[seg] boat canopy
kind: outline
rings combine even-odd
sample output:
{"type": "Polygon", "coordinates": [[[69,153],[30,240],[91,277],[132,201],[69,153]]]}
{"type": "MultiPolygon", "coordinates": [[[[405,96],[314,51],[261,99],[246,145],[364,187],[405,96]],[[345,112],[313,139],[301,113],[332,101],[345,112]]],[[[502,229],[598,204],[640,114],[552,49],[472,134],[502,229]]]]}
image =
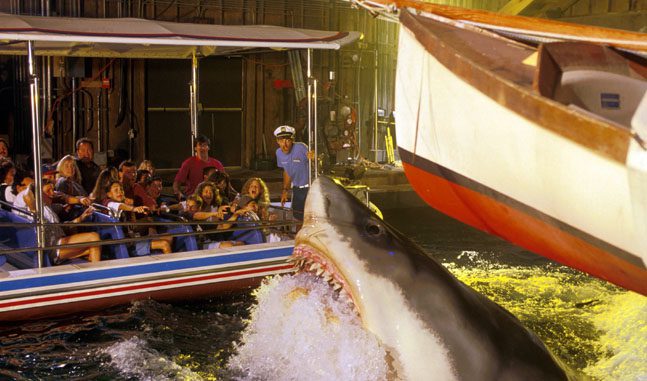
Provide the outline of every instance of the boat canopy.
{"type": "Polygon", "coordinates": [[[194,53],[199,56],[227,55],[271,49],[337,49],[356,40],[359,36],[359,32],[344,32],[301,29],[267,25],[223,25],[176,23],[136,18],[76,18],[28,16],[0,13],[0,55],[27,55],[27,41],[33,41],[35,54],[46,56],[112,57],[127,58],[190,58],[194,53]]]}

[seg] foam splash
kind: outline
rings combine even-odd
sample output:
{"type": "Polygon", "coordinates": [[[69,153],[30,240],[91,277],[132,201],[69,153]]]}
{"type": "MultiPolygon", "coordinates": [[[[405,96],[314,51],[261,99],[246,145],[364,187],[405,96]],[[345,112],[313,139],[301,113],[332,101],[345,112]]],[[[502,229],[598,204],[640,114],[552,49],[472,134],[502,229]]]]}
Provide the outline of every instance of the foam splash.
{"type": "Polygon", "coordinates": [[[647,380],[647,298],[632,292],[627,292],[613,296],[609,304],[596,308],[600,310],[595,316],[594,323],[597,328],[604,332],[600,341],[602,350],[607,353],[601,360],[585,369],[586,373],[593,377],[601,379],[611,379],[620,381],[637,380],[647,380]]]}
{"type": "Polygon", "coordinates": [[[261,286],[256,293],[258,303],[252,307],[250,321],[237,347],[238,353],[230,359],[228,367],[234,372],[238,372],[240,380],[352,380],[375,380],[387,378],[386,352],[379,344],[376,338],[362,328],[360,320],[347,304],[337,300],[331,288],[318,279],[307,273],[272,278],[261,286]]]}
{"type": "Polygon", "coordinates": [[[103,350],[104,353],[110,355],[110,364],[124,374],[142,381],[162,381],[171,380],[202,381],[202,377],[188,369],[180,366],[173,361],[165,357],[155,350],[149,347],[146,341],[137,337],[132,337],[130,339],[116,343],[103,350]]]}

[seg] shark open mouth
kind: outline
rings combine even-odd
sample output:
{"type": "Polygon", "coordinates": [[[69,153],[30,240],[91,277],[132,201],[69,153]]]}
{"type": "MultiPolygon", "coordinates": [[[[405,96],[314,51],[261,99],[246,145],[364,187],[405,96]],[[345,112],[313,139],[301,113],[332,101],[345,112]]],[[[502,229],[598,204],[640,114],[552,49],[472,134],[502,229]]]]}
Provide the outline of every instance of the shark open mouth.
{"type": "Polygon", "coordinates": [[[326,258],[321,252],[310,246],[305,244],[300,244],[295,247],[290,260],[295,265],[297,272],[304,272],[309,273],[323,280],[331,286],[340,300],[349,304],[355,312],[359,315],[359,310],[353,299],[348,283],[338,270],[334,263],[326,258]]]}

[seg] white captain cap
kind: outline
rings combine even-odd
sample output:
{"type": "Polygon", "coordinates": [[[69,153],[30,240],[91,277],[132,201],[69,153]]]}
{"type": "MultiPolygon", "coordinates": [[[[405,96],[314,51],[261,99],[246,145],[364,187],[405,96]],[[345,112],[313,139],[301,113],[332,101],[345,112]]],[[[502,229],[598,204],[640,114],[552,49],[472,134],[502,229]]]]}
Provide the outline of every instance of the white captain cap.
{"type": "Polygon", "coordinates": [[[292,127],[287,125],[283,125],[278,127],[274,130],[274,135],[278,138],[282,137],[286,137],[293,138],[295,134],[295,129],[292,127]]]}

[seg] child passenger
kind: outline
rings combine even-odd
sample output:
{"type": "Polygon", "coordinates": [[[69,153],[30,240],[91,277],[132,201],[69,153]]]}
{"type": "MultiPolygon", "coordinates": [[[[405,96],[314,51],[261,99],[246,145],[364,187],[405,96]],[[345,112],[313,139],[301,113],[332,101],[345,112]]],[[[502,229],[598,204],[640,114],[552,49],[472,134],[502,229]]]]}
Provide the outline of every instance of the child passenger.
{"type": "MultiPolygon", "coordinates": [[[[185,208],[182,214],[185,218],[195,221],[222,221],[225,211],[223,210],[212,212],[200,211],[203,207],[203,199],[195,193],[188,197],[185,203],[185,208]]],[[[221,233],[215,233],[208,236],[210,240],[206,242],[205,249],[220,248],[225,248],[235,246],[243,245],[243,242],[232,240],[227,240],[225,234],[221,233]]],[[[204,230],[197,224],[196,230],[200,231],[204,230]]],[[[218,226],[217,230],[221,230],[222,228],[218,226]]]]}
{"type": "MultiPolygon", "coordinates": [[[[106,189],[106,193],[107,199],[105,204],[113,213],[118,218],[120,218],[123,212],[137,213],[142,214],[148,214],[149,210],[147,206],[133,206],[125,203],[126,199],[124,190],[122,184],[118,181],[112,181],[106,189]]],[[[171,253],[171,247],[169,239],[160,238],[151,240],[150,245],[150,249],[155,250],[161,250],[164,254],[171,253]]]]}

